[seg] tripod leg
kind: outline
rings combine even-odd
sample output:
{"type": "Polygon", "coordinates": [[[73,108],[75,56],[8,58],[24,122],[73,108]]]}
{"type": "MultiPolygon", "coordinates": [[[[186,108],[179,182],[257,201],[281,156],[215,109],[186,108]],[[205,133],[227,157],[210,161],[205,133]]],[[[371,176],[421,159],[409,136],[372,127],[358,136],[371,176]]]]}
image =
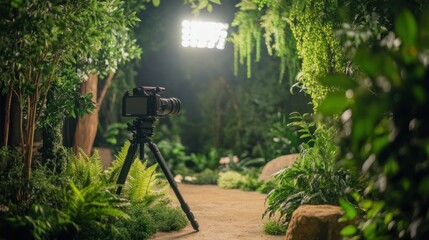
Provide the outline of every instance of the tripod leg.
{"type": "Polygon", "coordinates": [[[121,171],[118,178],[117,183],[119,185],[116,192],[117,195],[120,195],[122,190],[122,187],[125,182],[129,171],[132,164],[134,160],[137,149],[139,145],[139,144],[134,142],[134,140],[133,140],[129,149],[125,160],[121,169],[121,171]]]}
{"type": "Polygon", "coordinates": [[[169,169],[158,148],[156,144],[152,142],[149,142],[148,144],[151,151],[154,155],[158,163],[167,179],[175,194],[181,205],[182,210],[184,211],[194,230],[198,231],[199,229],[199,225],[195,219],[195,218],[189,207],[182,196],[172,175],[169,169]]]}

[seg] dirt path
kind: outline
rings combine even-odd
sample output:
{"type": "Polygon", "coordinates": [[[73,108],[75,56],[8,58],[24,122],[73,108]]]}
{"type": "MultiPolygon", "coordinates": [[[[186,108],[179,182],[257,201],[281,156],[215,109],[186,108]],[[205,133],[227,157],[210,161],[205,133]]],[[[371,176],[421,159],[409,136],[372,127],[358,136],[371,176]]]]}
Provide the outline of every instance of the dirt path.
{"type": "MultiPolygon", "coordinates": [[[[260,239],[265,240],[284,239],[284,236],[271,236],[264,233],[262,226],[266,219],[260,219],[265,209],[264,203],[266,195],[255,192],[246,192],[239,190],[227,190],[211,185],[198,185],[180,184],[179,189],[194,215],[200,226],[199,232],[195,232],[190,224],[180,231],[164,233],[158,233],[151,239],[161,240],[174,239],[211,240],[220,239],[224,240],[245,239],[260,239]]],[[[176,199],[172,192],[173,199],[176,199]]]]}

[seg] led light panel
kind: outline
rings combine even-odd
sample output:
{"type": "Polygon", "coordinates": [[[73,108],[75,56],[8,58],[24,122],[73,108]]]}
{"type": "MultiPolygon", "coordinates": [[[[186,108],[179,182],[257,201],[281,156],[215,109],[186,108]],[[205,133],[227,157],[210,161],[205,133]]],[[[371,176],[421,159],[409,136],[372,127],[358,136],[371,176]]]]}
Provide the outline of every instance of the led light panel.
{"type": "Polygon", "coordinates": [[[188,47],[197,48],[224,49],[229,25],[225,23],[195,21],[184,20],[182,23],[182,47],[188,47]]]}

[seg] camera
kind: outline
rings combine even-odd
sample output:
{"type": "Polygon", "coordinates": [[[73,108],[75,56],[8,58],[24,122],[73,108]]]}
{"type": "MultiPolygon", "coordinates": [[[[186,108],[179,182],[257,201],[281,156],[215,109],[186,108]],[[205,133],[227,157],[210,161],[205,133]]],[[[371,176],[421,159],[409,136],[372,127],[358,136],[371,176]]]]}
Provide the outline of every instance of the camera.
{"type": "Polygon", "coordinates": [[[122,102],[122,116],[129,117],[158,117],[167,115],[172,114],[176,114],[180,112],[181,107],[181,103],[179,99],[175,98],[161,98],[160,93],[166,90],[162,87],[141,86],[133,89],[133,93],[131,96],[128,90],[123,97],[122,102]]]}

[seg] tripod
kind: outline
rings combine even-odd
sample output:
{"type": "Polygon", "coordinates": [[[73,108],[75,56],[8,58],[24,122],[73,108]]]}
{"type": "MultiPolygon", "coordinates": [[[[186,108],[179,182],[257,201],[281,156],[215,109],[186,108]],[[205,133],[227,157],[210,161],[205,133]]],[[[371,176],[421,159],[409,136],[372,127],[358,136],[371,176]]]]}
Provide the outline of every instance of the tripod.
{"type": "Polygon", "coordinates": [[[132,132],[133,136],[131,141],[131,145],[128,151],[127,155],[120,172],[117,182],[118,186],[116,194],[121,195],[122,187],[126,180],[128,173],[133,162],[138,148],[140,149],[140,159],[144,159],[144,144],[147,143],[150,149],[168,181],[176,196],[180,203],[182,209],[186,215],[192,226],[194,230],[198,231],[199,225],[195,219],[193,214],[181,194],[172,175],[156,144],[150,140],[153,135],[155,118],[156,117],[145,117],[143,118],[137,118],[133,123],[128,125],[128,130],[132,132]]]}

